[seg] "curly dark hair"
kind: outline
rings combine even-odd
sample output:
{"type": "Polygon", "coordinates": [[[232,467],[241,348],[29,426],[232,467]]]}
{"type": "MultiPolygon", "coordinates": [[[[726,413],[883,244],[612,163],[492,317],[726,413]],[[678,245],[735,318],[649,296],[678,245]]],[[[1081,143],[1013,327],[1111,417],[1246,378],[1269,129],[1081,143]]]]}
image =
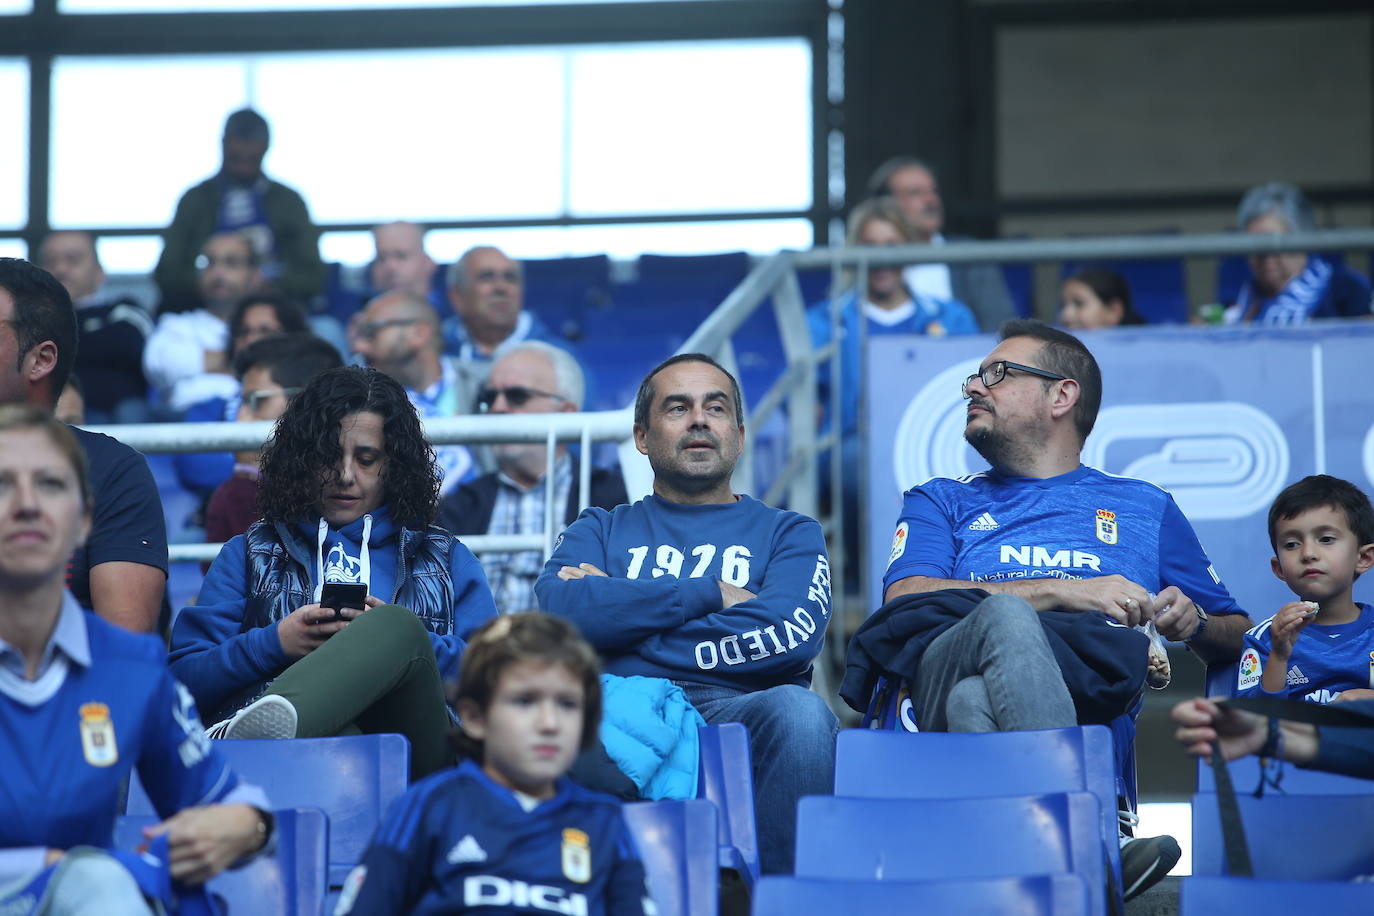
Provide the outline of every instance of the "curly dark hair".
{"type": "Polygon", "coordinates": [[[401,386],[388,375],[367,367],[345,366],[320,372],[290,403],[274,428],[274,436],[262,452],[259,505],[265,519],[287,522],[319,515],[322,488],[336,476],[343,457],[339,433],[344,417],[361,412],[373,412],[382,417],[386,461],[382,476],[388,505],[398,526],[425,527],[434,519],[441,481],[434,453],[424,435],[420,419],[401,386]]]}

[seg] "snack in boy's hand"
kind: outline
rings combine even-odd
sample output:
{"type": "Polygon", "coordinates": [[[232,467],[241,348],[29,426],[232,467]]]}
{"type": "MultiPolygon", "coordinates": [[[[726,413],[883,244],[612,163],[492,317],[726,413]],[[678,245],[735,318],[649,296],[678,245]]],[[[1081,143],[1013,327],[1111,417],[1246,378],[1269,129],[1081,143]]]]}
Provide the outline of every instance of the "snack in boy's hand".
{"type": "Polygon", "coordinates": [[[1318,602],[1308,600],[1303,602],[1305,604],[1309,606],[1311,610],[1303,615],[1303,619],[1309,620],[1315,617],[1319,613],[1320,607],[1318,602]]]}

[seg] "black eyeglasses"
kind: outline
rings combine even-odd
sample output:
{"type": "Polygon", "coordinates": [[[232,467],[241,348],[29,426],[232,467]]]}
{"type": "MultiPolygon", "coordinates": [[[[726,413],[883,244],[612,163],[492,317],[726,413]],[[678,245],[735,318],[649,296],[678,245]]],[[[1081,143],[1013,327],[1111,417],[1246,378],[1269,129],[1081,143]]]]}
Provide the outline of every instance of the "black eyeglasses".
{"type": "Polygon", "coordinates": [[[416,323],[421,319],[396,319],[366,322],[356,325],[355,332],[358,337],[369,340],[374,339],[384,328],[406,326],[416,323]]]}
{"type": "Polygon", "coordinates": [[[256,413],[263,401],[280,394],[284,399],[288,399],[301,391],[299,387],[291,388],[271,388],[248,391],[242,393],[241,400],[252,412],[256,413]]]}
{"type": "Polygon", "coordinates": [[[967,377],[962,386],[962,393],[964,398],[970,398],[968,385],[976,379],[980,379],[985,388],[993,387],[1005,379],[1007,370],[1012,369],[1022,371],[1043,378],[1051,380],[1067,380],[1067,377],[1041,369],[1005,360],[997,360],[983,367],[978,372],[967,377]]]}
{"type": "Polygon", "coordinates": [[[479,409],[483,412],[489,411],[499,397],[503,395],[511,408],[519,408],[526,404],[533,397],[545,397],[560,401],[568,400],[557,394],[521,386],[510,386],[502,388],[483,388],[480,392],[478,398],[479,409]]]}

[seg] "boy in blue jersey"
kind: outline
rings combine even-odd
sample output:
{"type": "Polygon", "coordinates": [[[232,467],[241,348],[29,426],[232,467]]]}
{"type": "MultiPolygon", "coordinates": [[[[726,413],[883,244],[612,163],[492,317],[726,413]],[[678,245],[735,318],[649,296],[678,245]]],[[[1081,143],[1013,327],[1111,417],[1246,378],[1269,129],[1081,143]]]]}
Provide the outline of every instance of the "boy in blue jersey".
{"type": "Polygon", "coordinates": [[[1247,632],[1238,675],[1237,695],[1274,696],[1323,703],[1374,698],[1374,608],[1353,600],[1353,582],[1374,564],[1374,509],[1366,495],[1349,482],[1326,475],[1314,475],[1287,487],[1276,499],[1269,513],[1269,532],[1275,555],[1271,562],[1274,573],[1290,587],[1299,600],[1285,605],[1272,617],[1247,632]]]}
{"type": "MultiPolygon", "coordinates": [[[[1043,729],[1080,725],[1078,709],[1103,689],[1101,673],[1107,661],[1133,662],[1137,672],[1121,681],[1127,701],[1097,721],[1112,722],[1123,747],[1134,731],[1128,712],[1146,674],[1146,641],[1128,628],[1151,618],[1164,638],[1181,641],[1206,660],[1229,661],[1239,656],[1241,636],[1250,623],[1213,570],[1193,530],[1167,492],[1145,481],[1113,476],[1080,464],[1082,445],[1094,425],[1101,398],[1101,373],[1093,356],[1078,339],[1037,322],[1017,320],[1003,324],[1000,343],[963,385],[968,404],[965,438],[990,463],[989,471],[959,480],[936,478],[906,492],[884,581],[886,606],[874,619],[909,610],[915,615],[948,597],[947,589],[979,589],[989,594],[966,615],[931,638],[910,675],[911,696],[920,729],[968,731],[1043,729]],[[1086,664],[1068,665],[1046,635],[1054,625],[1072,631],[1088,646],[1086,664]]],[[[1164,875],[1179,856],[1177,844],[1150,848],[1143,839],[1135,849],[1123,847],[1123,873],[1128,897],[1164,875]],[[1139,847],[1151,853],[1138,863],[1139,847]]]]}
{"type": "Polygon", "coordinates": [[[577,754],[597,740],[601,706],[599,667],[594,651],[567,621],[536,612],[502,616],[481,627],[467,644],[455,701],[462,723],[454,738],[465,760],[455,769],[438,773],[416,784],[392,806],[357,868],[349,875],[335,914],[561,913],[583,916],[646,916],[654,911],[643,868],[616,800],[580,787],[564,776],[577,754]]]}
{"type": "Polygon", "coordinates": [[[749,731],[762,872],[787,873],[792,870],[797,799],[832,792],[836,720],[823,699],[808,688],[830,615],[830,575],[825,543],[817,521],[732,492],[731,477],[744,445],[743,410],[735,378],[704,354],[680,354],[655,367],[641,383],[635,405],[634,441],[654,470],[654,492],[636,503],[607,511],[591,506],[562,533],[534,588],[542,609],[571,619],[601,655],[610,674],[667,678],[676,682],[707,723],[742,722],[749,731]]]}

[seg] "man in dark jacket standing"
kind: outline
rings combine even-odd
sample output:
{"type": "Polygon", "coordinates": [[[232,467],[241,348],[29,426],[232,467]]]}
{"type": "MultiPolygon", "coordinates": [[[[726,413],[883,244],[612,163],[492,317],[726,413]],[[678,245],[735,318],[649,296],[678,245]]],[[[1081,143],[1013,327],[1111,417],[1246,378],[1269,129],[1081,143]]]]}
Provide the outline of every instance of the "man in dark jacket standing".
{"type": "MultiPolygon", "coordinates": [[[[575,519],[579,511],[579,465],[562,444],[556,448],[553,474],[548,473],[545,443],[505,443],[491,448],[497,470],[458,487],[441,502],[437,524],[456,534],[534,534],[545,530],[546,499],[554,499],[554,524],[561,529],[575,519]]],[[[576,412],[581,409],[585,383],[576,359],[563,350],[541,342],[527,341],[511,346],[495,362],[479,396],[479,408],[488,414],[576,412]]],[[[488,554],[481,557],[499,612],[510,613],[536,608],[533,587],[545,561],[538,550],[488,554]]],[[[618,472],[594,467],[590,481],[590,504],[608,510],[627,501],[623,479],[618,472]]]]}
{"type": "Polygon", "coordinates": [[[261,115],[249,108],[233,112],[226,121],[223,139],[223,162],[220,173],[189,189],[180,199],[171,225],[164,234],[164,247],[154,275],[162,295],[162,310],[182,310],[197,307],[196,260],[206,240],[217,233],[234,232],[250,237],[267,280],[278,290],[306,303],[321,293],[326,270],[318,252],[318,232],[312,222],[303,198],[295,191],[264,176],[261,166],[270,141],[269,125],[261,115]]]}

